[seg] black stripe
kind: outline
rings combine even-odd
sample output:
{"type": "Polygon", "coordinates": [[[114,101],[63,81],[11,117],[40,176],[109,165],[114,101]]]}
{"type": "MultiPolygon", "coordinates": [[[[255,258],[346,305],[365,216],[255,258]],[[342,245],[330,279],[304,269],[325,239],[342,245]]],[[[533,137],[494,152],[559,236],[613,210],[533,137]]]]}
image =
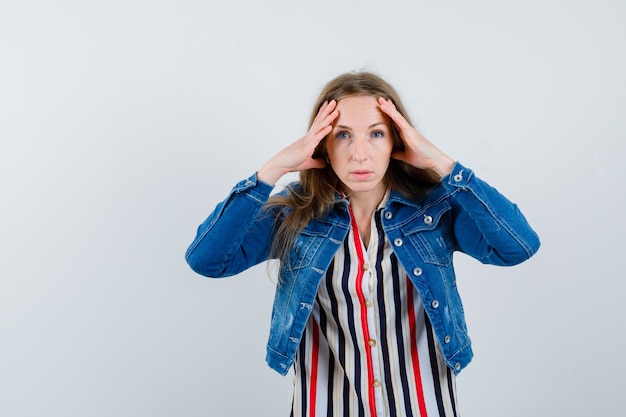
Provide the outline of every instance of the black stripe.
{"type": "Polygon", "coordinates": [[[398,369],[401,381],[404,404],[405,404],[405,415],[408,417],[413,417],[412,403],[412,399],[410,395],[410,390],[407,373],[408,369],[406,354],[404,350],[402,322],[402,301],[400,291],[400,280],[397,256],[393,252],[390,256],[392,274],[394,306],[396,315],[395,320],[396,337],[398,350],[398,369]]]}
{"type": "Polygon", "coordinates": [[[378,233],[378,241],[377,256],[375,265],[377,280],[377,302],[379,309],[380,347],[383,358],[387,358],[387,360],[383,360],[383,368],[385,383],[385,392],[387,393],[390,416],[393,417],[397,416],[395,397],[393,389],[391,367],[389,351],[389,342],[386,337],[387,331],[387,314],[385,302],[384,279],[382,266],[384,261],[383,257],[385,245],[385,237],[381,222],[381,213],[380,210],[375,213],[375,220],[378,233]]]}
{"type": "Polygon", "coordinates": [[[339,326],[339,315],[338,302],[334,291],[333,280],[332,281],[335,265],[335,261],[334,258],[327,272],[326,277],[326,285],[331,307],[331,316],[335,323],[338,335],[338,359],[339,365],[343,370],[342,399],[344,406],[344,415],[348,417],[350,416],[349,403],[349,381],[345,371],[346,367],[345,357],[346,355],[346,346],[345,335],[343,331],[343,327],[339,326]]]}
{"type": "Polygon", "coordinates": [[[300,367],[300,371],[301,391],[300,395],[301,399],[301,415],[306,415],[308,397],[307,380],[305,361],[306,361],[306,333],[305,331],[299,344],[300,367]]]}
{"type": "MultiPolygon", "coordinates": [[[[355,317],[356,315],[349,289],[349,278],[351,269],[356,266],[358,269],[359,265],[351,265],[354,263],[351,260],[349,246],[350,235],[344,240],[344,251],[345,255],[341,281],[343,294],[346,301],[349,332],[354,346],[358,346],[358,341],[355,323],[355,317]]],[[[354,349],[354,379],[354,387],[358,400],[358,417],[365,417],[364,401],[361,387],[362,371],[361,355],[359,349],[354,349]]],[[[347,380],[344,389],[344,393],[349,395],[347,380]]],[[[347,404],[349,404],[349,396],[345,395],[344,398],[348,399],[347,404]]]]}
{"type": "Polygon", "coordinates": [[[437,359],[437,353],[431,324],[427,314],[424,314],[424,318],[426,330],[429,354],[432,375],[437,405],[440,417],[445,417],[445,411],[443,403],[441,382],[439,372],[440,372],[437,359]]]}
{"type": "MultiPolygon", "coordinates": [[[[334,373],[334,368],[336,360],[334,353],[330,348],[330,344],[328,341],[328,325],[326,311],[322,308],[320,308],[320,321],[319,325],[321,334],[326,341],[325,343],[328,348],[328,362],[327,369],[328,367],[327,394],[327,416],[332,416],[333,412],[333,405],[334,379],[333,377],[334,373]]],[[[331,266],[331,272],[332,270],[332,264],[331,266]]]]}
{"type": "Polygon", "coordinates": [[[453,417],[457,417],[456,402],[456,398],[453,385],[454,383],[454,378],[455,378],[450,369],[450,368],[446,367],[447,369],[448,388],[451,402],[453,410],[453,417]]]}

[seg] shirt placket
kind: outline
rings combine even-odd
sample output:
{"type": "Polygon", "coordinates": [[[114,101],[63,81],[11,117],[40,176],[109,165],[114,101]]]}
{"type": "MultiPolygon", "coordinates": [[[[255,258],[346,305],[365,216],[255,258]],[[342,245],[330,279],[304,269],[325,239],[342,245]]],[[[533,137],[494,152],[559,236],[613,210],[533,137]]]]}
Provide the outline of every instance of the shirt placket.
{"type": "Polygon", "coordinates": [[[365,297],[365,302],[367,314],[367,322],[370,338],[366,341],[372,360],[372,369],[369,370],[373,375],[370,389],[374,389],[375,407],[375,412],[371,415],[382,416],[386,415],[384,405],[382,364],[379,353],[380,336],[381,337],[377,320],[376,290],[376,283],[378,278],[376,274],[375,261],[377,257],[378,243],[378,233],[374,219],[372,217],[371,231],[368,248],[364,248],[364,262],[362,266],[365,276],[362,283],[362,290],[365,297]]]}

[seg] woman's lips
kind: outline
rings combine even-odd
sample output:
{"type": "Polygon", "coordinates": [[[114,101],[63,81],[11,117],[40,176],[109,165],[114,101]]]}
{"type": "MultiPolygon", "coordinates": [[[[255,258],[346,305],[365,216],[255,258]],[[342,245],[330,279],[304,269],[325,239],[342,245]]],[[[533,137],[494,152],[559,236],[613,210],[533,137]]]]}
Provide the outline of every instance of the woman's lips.
{"type": "Polygon", "coordinates": [[[369,179],[372,175],[372,171],[366,170],[356,170],[351,172],[351,174],[355,179],[360,180],[365,180],[369,179]]]}

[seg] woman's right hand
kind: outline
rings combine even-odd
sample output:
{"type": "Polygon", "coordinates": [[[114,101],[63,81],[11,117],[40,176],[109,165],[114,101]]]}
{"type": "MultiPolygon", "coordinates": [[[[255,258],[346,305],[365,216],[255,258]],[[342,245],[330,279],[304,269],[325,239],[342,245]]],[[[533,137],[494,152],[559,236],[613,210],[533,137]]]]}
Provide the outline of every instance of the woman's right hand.
{"type": "Polygon", "coordinates": [[[316,169],[323,168],[327,165],[324,160],[317,158],[313,158],[313,154],[318,144],[332,131],[332,124],[339,114],[336,108],[337,101],[333,100],[323,104],[319,110],[311,126],[306,134],[298,140],[280,151],[268,161],[265,164],[257,173],[257,178],[266,183],[273,185],[284,175],[290,172],[295,172],[310,169],[316,169]]]}

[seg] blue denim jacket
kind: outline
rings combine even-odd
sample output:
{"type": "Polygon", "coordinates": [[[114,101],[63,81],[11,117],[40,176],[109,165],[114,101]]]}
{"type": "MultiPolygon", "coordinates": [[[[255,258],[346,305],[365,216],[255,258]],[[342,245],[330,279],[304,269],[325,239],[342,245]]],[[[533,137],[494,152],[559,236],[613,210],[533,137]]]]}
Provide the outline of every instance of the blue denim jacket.
{"type": "MultiPolygon", "coordinates": [[[[392,189],[382,213],[383,228],[397,256],[420,295],[448,366],[456,375],[469,363],[473,355],[467,331],[461,299],[458,293],[452,261],[455,250],[465,253],[484,263],[499,265],[515,265],[531,257],[539,249],[539,239],[517,207],[492,187],[475,176],[473,171],[457,163],[452,172],[418,201],[411,201],[392,189]]],[[[348,201],[339,196],[334,209],[322,218],[311,221],[297,237],[276,289],[266,357],[269,366],[284,376],[292,365],[315,299],[319,284],[350,227],[348,201]]],[[[259,180],[254,175],[235,186],[227,198],[219,204],[198,229],[196,237],[186,252],[186,260],[193,270],[208,277],[232,276],[268,259],[275,231],[273,213],[262,209],[273,188],[259,180]]]]}

